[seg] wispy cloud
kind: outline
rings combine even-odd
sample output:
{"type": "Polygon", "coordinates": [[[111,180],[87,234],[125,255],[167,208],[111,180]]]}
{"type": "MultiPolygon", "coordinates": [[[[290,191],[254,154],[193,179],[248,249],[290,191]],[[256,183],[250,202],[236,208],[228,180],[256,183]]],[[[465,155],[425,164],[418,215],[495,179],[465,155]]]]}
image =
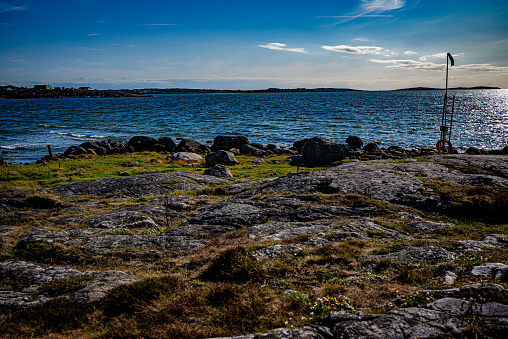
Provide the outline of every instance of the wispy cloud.
{"type": "Polygon", "coordinates": [[[13,11],[23,11],[27,10],[26,7],[21,5],[19,6],[12,5],[8,3],[0,3],[0,12],[3,13],[13,11]]]}
{"type": "Polygon", "coordinates": [[[404,54],[409,56],[410,55],[416,55],[419,53],[414,51],[409,50],[407,51],[405,51],[404,54]]]}
{"type": "Polygon", "coordinates": [[[87,35],[91,37],[94,36],[101,36],[102,34],[95,33],[91,33],[87,35]]]}
{"type": "Polygon", "coordinates": [[[372,46],[355,46],[343,45],[339,45],[337,46],[322,46],[323,49],[332,51],[337,52],[345,53],[360,54],[380,54],[383,49],[382,47],[372,46]]]}
{"type": "MultiPolygon", "coordinates": [[[[421,56],[419,59],[421,61],[426,61],[429,59],[435,58],[438,59],[446,59],[447,57],[447,53],[443,52],[441,53],[436,53],[434,54],[421,56]]],[[[463,57],[464,55],[464,53],[460,53],[456,54],[453,54],[454,57],[463,57]]]]}
{"type": "Polygon", "coordinates": [[[277,50],[293,52],[300,53],[307,53],[304,48],[288,48],[286,44],[278,43],[270,43],[266,45],[259,45],[259,47],[260,47],[272,50],[277,50]]]}
{"type": "Polygon", "coordinates": [[[322,17],[323,18],[336,18],[343,19],[334,24],[339,24],[359,18],[378,18],[393,17],[393,15],[383,13],[403,8],[405,5],[405,0],[362,0],[360,5],[358,9],[353,13],[348,15],[330,16],[322,17]]]}
{"type": "MultiPolygon", "coordinates": [[[[370,62],[372,62],[386,65],[386,67],[391,68],[396,68],[416,70],[436,71],[440,71],[446,69],[446,64],[437,64],[433,62],[412,60],[408,59],[404,60],[391,60],[373,59],[369,59],[370,62]]],[[[453,67],[455,70],[459,70],[479,72],[508,72],[508,67],[504,67],[487,64],[470,64],[453,67]]],[[[446,56],[446,52],[444,55],[446,56]]]]}

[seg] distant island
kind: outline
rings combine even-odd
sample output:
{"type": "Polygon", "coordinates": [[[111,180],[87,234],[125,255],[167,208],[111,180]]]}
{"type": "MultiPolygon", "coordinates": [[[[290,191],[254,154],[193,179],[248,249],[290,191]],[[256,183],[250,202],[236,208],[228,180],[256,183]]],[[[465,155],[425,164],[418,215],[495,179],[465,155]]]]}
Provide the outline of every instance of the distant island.
{"type": "MultiPolygon", "coordinates": [[[[0,99],[22,99],[45,98],[104,98],[127,97],[147,97],[155,95],[170,94],[226,94],[249,93],[298,93],[327,92],[331,93],[361,91],[361,90],[346,88],[316,88],[312,89],[304,88],[286,89],[276,88],[272,88],[256,90],[238,90],[204,89],[178,88],[157,88],[135,89],[105,90],[99,90],[88,87],[71,88],[59,87],[53,87],[50,85],[37,85],[32,88],[20,87],[9,85],[0,87],[0,99]]],[[[474,87],[461,87],[449,88],[449,90],[478,90],[501,89],[498,87],[480,86],[474,87]]],[[[398,89],[393,91],[415,91],[444,90],[441,88],[417,87],[412,88],[398,89]]]]}

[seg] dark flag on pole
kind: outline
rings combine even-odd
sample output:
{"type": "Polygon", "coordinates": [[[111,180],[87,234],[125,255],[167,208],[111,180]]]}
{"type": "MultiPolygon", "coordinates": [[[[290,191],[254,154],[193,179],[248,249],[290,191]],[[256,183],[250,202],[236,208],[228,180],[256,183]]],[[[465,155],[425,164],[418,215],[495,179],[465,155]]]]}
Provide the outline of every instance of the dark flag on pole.
{"type": "Polygon", "coordinates": [[[451,54],[449,53],[447,53],[447,56],[450,60],[450,66],[454,66],[454,60],[451,54]]]}

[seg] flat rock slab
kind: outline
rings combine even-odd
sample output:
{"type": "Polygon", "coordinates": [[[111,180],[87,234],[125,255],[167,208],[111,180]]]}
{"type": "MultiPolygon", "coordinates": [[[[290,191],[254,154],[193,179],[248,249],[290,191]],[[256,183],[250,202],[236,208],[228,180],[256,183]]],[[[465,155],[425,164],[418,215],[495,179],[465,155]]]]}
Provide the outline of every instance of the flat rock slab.
{"type": "Polygon", "coordinates": [[[16,244],[16,248],[27,248],[30,244],[43,242],[46,243],[62,243],[70,240],[76,238],[86,236],[91,236],[101,231],[91,228],[84,229],[80,229],[65,231],[54,231],[33,227],[29,232],[22,234],[18,238],[22,239],[16,244]]]}
{"type": "MultiPolygon", "coordinates": [[[[442,180],[464,185],[496,186],[497,187],[508,187],[508,176],[504,176],[500,172],[500,176],[487,174],[464,173],[457,170],[451,170],[443,165],[434,163],[444,158],[437,158],[432,157],[433,162],[406,162],[400,163],[384,161],[366,162],[354,162],[344,163],[329,170],[333,171],[363,173],[377,173],[382,174],[397,175],[415,178],[429,178],[442,180]]],[[[498,160],[498,163],[504,164],[503,160],[498,160]]],[[[465,161],[457,161],[465,164],[465,161]]]]}
{"type": "Polygon", "coordinates": [[[411,262],[415,263],[434,260],[440,260],[447,261],[455,259],[455,254],[444,249],[439,247],[432,246],[428,246],[414,247],[410,246],[400,251],[384,255],[370,255],[365,257],[380,259],[384,259],[384,258],[402,262],[411,262]]]}
{"type": "Polygon", "coordinates": [[[177,251],[188,251],[202,247],[209,241],[205,239],[198,239],[191,237],[177,236],[173,237],[158,235],[100,235],[102,236],[86,237],[82,237],[65,242],[64,245],[77,245],[86,250],[97,253],[106,253],[119,248],[151,248],[153,247],[158,248],[171,249],[177,251]]]}
{"type": "Polygon", "coordinates": [[[334,338],[329,328],[321,326],[304,326],[306,327],[294,328],[281,328],[269,331],[263,334],[253,334],[243,335],[231,337],[211,338],[212,339],[329,339],[334,338]]]}
{"type": "Polygon", "coordinates": [[[440,204],[440,200],[439,196],[426,192],[422,189],[423,183],[420,179],[398,175],[377,173],[361,173],[339,172],[336,170],[329,170],[327,171],[321,171],[290,173],[286,176],[247,191],[238,194],[236,198],[248,198],[260,193],[269,191],[280,192],[289,192],[297,194],[316,194],[320,193],[331,194],[360,194],[368,196],[372,198],[390,202],[396,204],[431,210],[436,209],[440,204]]]}
{"type": "Polygon", "coordinates": [[[508,317],[508,305],[501,304],[496,302],[480,303],[454,298],[442,298],[426,305],[427,308],[443,312],[450,315],[459,316],[468,315],[466,316],[496,317],[501,317],[505,318],[508,317]]]}
{"type": "Polygon", "coordinates": [[[155,228],[159,227],[152,218],[146,216],[138,212],[130,211],[123,211],[125,212],[109,213],[100,215],[93,218],[88,219],[86,222],[89,226],[94,228],[115,229],[120,229],[127,228],[125,229],[136,228],[155,228]]]}
{"type": "Polygon", "coordinates": [[[472,275],[479,276],[491,277],[496,278],[498,279],[503,277],[504,276],[508,276],[508,265],[501,263],[487,263],[487,264],[479,266],[475,266],[471,272],[472,275]]]}
{"type": "Polygon", "coordinates": [[[199,190],[204,188],[209,184],[213,184],[229,183],[231,180],[211,176],[207,176],[199,174],[182,172],[149,174],[131,176],[89,180],[57,186],[50,189],[66,197],[70,197],[78,195],[92,195],[97,196],[120,195],[131,197],[138,197],[144,195],[161,195],[170,194],[175,191],[199,190]]]}
{"type": "Polygon", "coordinates": [[[430,162],[436,162],[454,164],[462,166],[471,167],[486,171],[492,172],[504,178],[508,179],[508,156],[490,155],[479,155],[457,154],[450,155],[440,155],[431,157],[426,159],[425,161],[430,162]]]}
{"type": "Polygon", "coordinates": [[[75,269],[23,262],[10,262],[0,262],[0,286],[11,286],[11,290],[5,290],[0,291],[0,308],[11,311],[45,302],[53,298],[53,297],[38,292],[38,288],[44,283],[64,279],[69,279],[75,277],[85,276],[91,278],[82,281],[83,287],[76,291],[59,295],[74,299],[93,301],[104,297],[109,290],[119,285],[132,283],[140,280],[135,277],[120,271],[109,271],[99,272],[93,271],[81,272],[75,269]]]}
{"type": "Polygon", "coordinates": [[[486,248],[508,248],[508,235],[502,234],[491,234],[477,240],[466,240],[458,241],[459,249],[463,252],[469,253],[473,253],[482,252],[486,248]]]}
{"type": "Polygon", "coordinates": [[[314,235],[332,228],[337,225],[329,222],[314,222],[310,223],[298,222],[272,222],[249,227],[249,237],[261,241],[275,241],[295,238],[299,236],[314,235]]]}
{"type": "Polygon", "coordinates": [[[409,236],[402,234],[399,232],[377,224],[373,222],[371,218],[361,218],[361,219],[353,221],[343,226],[334,229],[332,232],[346,235],[355,238],[364,239],[364,240],[375,237],[376,238],[386,238],[394,240],[397,239],[404,239],[409,240],[413,238],[409,236]]]}

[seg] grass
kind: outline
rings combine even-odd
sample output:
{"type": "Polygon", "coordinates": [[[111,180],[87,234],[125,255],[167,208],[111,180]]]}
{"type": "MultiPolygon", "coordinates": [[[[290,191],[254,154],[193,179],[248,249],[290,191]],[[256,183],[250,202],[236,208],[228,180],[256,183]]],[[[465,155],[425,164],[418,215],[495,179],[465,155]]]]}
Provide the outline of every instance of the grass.
{"type": "MultiPolygon", "coordinates": [[[[174,162],[165,158],[161,159],[162,163],[152,163],[150,159],[159,158],[161,154],[150,152],[145,152],[128,155],[112,155],[104,156],[84,155],[74,159],[62,160],[45,164],[2,167],[0,174],[0,187],[3,191],[37,189],[50,187],[73,182],[101,178],[106,178],[141,174],[175,172],[180,171],[202,173],[206,168],[204,163],[190,167],[180,162],[174,162]]],[[[268,156],[264,163],[258,164],[251,163],[256,157],[246,156],[238,156],[239,165],[229,167],[236,179],[254,180],[262,178],[277,176],[283,176],[291,172],[296,172],[298,168],[289,166],[284,160],[286,156],[268,156]]]]}

